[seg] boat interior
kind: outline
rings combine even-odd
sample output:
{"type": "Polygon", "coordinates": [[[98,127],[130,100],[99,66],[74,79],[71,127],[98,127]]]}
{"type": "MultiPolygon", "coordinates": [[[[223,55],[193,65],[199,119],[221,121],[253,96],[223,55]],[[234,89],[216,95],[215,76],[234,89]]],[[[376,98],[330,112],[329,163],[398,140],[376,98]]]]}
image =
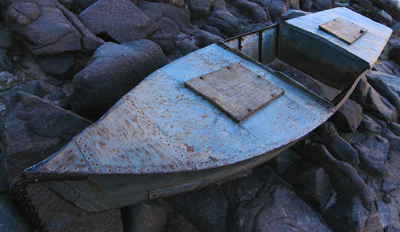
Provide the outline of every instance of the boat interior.
{"type": "MultiPolygon", "coordinates": [[[[313,76],[313,70],[307,73],[295,67],[297,64],[289,64],[285,59],[286,55],[281,57],[279,33],[279,24],[274,24],[268,27],[237,36],[226,40],[225,43],[230,47],[236,49],[255,60],[261,63],[272,72],[279,74],[278,76],[283,76],[296,82],[315,94],[329,101],[335,106],[337,106],[350,89],[355,87],[356,82],[346,83],[340,83],[335,85],[331,85],[328,83],[323,83],[324,80],[320,78],[319,80],[313,76]]],[[[314,67],[314,69],[322,69],[325,67],[314,67]]],[[[295,52],[292,56],[296,56],[295,52]]]]}

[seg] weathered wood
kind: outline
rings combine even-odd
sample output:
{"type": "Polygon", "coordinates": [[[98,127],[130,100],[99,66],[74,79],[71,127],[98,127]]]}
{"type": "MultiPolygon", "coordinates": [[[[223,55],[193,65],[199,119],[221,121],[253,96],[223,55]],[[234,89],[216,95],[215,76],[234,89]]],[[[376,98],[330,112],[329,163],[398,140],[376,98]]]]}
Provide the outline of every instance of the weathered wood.
{"type": "Polygon", "coordinates": [[[360,26],[350,21],[344,19],[340,17],[339,17],[335,19],[327,22],[320,25],[319,26],[320,29],[335,36],[349,44],[351,44],[354,42],[367,32],[367,29],[360,26]]]}
{"type": "Polygon", "coordinates": [[[283,90],[265,79],[261,76],[244,67],[240,63],[235,63],[234,65],[226,66],[216,71],[210,73],[190,80],[185,82],[186,87],[190,88],[195,92],[208,100],[236,122],[241,122],[259,109],[283,94],[283,90]]]}

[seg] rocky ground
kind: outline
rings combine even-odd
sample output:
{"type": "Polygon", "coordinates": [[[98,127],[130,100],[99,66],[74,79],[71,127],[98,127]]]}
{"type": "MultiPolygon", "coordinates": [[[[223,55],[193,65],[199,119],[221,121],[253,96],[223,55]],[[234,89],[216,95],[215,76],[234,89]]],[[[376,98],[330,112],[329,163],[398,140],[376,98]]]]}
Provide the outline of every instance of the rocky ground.
{"type": "Polygon", "coordinates": [[[199,190],[133,206],[100,213],[90,213],[80,210],[41,185],[32,185],[27,190],[48,231],[287,231],[400,231],[400,187],[400,126],[399,122],[400,102],[400,39],[400,1],[362,0],[346,1],[324,0],[174,0],[167,2],[160,1],[120,0],[0,0],[0,9],[3,16],[0,25],[0,91],[1,95],[0,114],[1,153],[0,158],[0,231],[33,231],[31,221],[19,212],[6,196],[7,187],[22,170],[41,161],[59,149],[75,135],[95,121],[122,96],[153,71],[178,58],[214,42],[269,25],[275,22],[338,6],[347,7],[394,29],[392,37],[379,61],[359,84],[351,97],[331,119],[274,160],[234,178],[199,190]]]}

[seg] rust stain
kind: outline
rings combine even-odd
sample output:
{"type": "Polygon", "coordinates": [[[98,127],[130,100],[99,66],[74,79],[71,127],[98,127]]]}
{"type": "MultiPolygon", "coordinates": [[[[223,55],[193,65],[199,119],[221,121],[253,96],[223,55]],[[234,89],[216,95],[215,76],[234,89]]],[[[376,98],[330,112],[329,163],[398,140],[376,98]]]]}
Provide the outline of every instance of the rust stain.
{"type": "Polygon", "coordinates": [[[186,149],[184,149],[188,152],[193,153],[195,151],[193,146],[191,146],[187,144],[184,145],[186,149]]]}
{"type": "Polygon", "coordinates": [[[217,162],[215,161],[220,161],[220,159],[210,156],[209,157],[211,160],[217,162]]]}
{"type": "Polygon", "coordinates": [[[101,187],[97,185],[97,184],[92,181],[88,179],[85,180],[91,189],[95,192],[97,192],[101,194],[105,194],[101,187]]]}

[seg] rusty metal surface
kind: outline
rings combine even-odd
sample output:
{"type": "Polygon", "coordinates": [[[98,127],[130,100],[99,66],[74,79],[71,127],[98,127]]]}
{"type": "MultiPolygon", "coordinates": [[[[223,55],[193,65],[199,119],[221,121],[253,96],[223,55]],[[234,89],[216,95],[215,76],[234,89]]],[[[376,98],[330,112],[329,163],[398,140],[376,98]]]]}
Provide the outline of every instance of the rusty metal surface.
{"type": "MultiPolygon", "coordinates": [[[[100,119],[78,135],[60,151],[41,163],[24,171],[29,178],[36,178],[42,175],[67,176],[86,176],[84,180],[76,181],[70,180],[49,182],[46,185],[80,207],[92,211],[99,211],[128,205],[200,187],[225,178],[254,167],[272,158],[327,120],[337,109],[329,102],[321,98],[285,75],[275,72],[250,58],[224,44],[214,44],[190,54],[163,67],[149,76],[120,100],[100,119]],[[228,117],[212,104],[185,87],[185,82],[237,63],[279,88],[285,93],[239,123],[228,117]]],[[[351,92],[349,90],[337,106],[341,105],[351,92]]],[[[270,34],[268,38],[276,38],[276,31],[270,34]]],[[[275,47],[267,51],[276,51],[275,47]]]]}
{"type": "Polygon", "coordinates": [[[344,19],[340,17],[337,18],[332,20],[325,23],[319,25],[320,29],[335,36],[349,44],[351,44],[354,42],[367,32],[367,29],[358,25],[353,22],[344,19]]]}
{"type": "Polygon", "coordinates": [[[300,138],[326,120],[334,112],[317,103],[318,99],[301,91],[258,65],[233,53],[230,48],[215,44],[190,54],[168,65],[152,74],[120,100],[104,117],[81,133],[62,151],[51,159],[31,170],[45,173],[80,173],[84,172],[92,174],[113,173],[162,173],[209,169],[239,162],[263,154],[300,138]],[[184,82],[234,63],[238,63],[285,91],[283,95],[249,117],[240,124],[233,121],[214,106],[183,86],[184,82]],[[65,153],[71,162],[64,162],[65,153]],[[72,146],[75,151],[79,148],[79,152],[70,152],[72,146]]]}

